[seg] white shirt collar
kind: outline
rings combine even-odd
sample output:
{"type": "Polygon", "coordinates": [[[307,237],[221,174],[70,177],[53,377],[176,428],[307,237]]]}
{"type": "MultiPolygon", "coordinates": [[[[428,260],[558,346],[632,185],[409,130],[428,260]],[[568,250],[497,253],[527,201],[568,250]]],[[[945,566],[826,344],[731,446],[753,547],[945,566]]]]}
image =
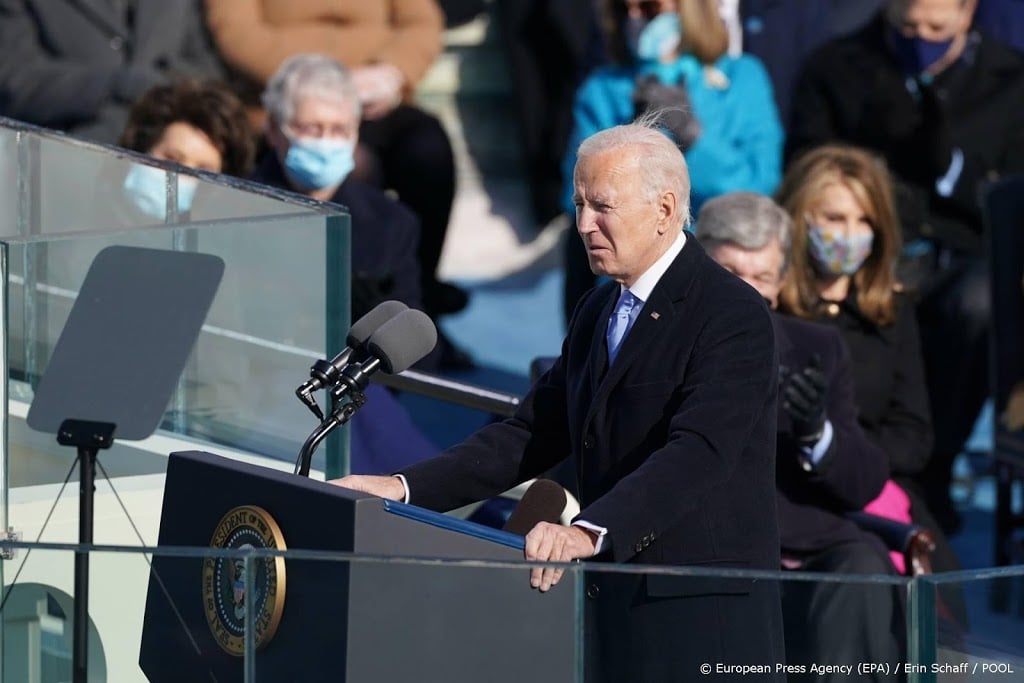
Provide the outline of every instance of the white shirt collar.
{"type": "MultiPolygon", "coordinates": [[[[665,253],[646,270],[629,289],[636,298],[643,302],[648,300],[653,290],[676,257],[682,250],[687,239],[685,230],[680,230],[679,235],[665,253]]],[[[626,288],[620,284],[620,295],[626,288]]]]}

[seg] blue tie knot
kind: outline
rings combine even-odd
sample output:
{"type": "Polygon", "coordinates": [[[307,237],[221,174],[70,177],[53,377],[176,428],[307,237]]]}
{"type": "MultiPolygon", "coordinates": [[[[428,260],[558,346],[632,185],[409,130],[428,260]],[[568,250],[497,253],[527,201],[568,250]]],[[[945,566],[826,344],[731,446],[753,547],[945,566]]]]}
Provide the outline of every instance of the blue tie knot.
{"type": "Polygon", "coordinates": [[[632,293],[627,289],[622,294],[619,301],[619,314],[629,316],[636,301],[636,299],[632,293]]]}
{"type": "Polygon", "coordinates": [[[636,317],[640,302],[627,288],[621,294],[609,322],[607,332],[608,355],[610,364],[614,361],[623,340],[636,317]]]}

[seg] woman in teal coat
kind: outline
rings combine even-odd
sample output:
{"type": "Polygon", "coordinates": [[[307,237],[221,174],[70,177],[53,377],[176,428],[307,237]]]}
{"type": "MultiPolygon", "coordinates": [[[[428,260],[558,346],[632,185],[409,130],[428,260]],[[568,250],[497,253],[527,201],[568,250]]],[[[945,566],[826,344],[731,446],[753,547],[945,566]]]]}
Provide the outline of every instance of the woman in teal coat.
{"type": "MultiPolygon", "coordinates": [[[[615,64],[596,69],[579,88],[574,105],[574,124],[563,169],[565,179],[564,208],[574,214],[572,177],[578,143],[597,131],[630,121],[648,111],[664,109],[663,124],[667,135],[674,137],[683,150],[692,181],[691,210],[695,215],[703,201],[727,192],[742,190],[771,194],[781,179],[783,134],[769,76],[759,59],[750,55],[730,56],[728,31],[718,14],[718,0],[611,0],[605,23],[615,64]]],[[[594,284],[579,237],[571,230],[567,246],[565,304],[567,320],[580,296],[594,284]]]]}

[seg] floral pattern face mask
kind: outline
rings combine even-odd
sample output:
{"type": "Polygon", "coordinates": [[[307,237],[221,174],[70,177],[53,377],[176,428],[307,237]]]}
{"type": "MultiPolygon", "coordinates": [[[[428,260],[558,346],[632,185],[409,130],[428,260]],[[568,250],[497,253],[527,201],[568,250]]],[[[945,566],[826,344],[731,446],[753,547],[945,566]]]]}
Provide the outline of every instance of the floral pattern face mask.
{"type": "Polygon", "coordinates": [[[821,274],[835,276],[852,275],[858,271],[872,251],[874,233],[869,232],[864,234],[850,235],[809,223],[809,235],[808,251],[813,265],[821,274]]]}

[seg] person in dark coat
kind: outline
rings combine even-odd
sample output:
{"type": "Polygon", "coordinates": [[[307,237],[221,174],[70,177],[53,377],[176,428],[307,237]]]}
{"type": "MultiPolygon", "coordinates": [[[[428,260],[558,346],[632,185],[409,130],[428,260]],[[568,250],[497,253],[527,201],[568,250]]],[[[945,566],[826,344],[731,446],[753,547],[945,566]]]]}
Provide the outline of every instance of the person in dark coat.
{"type": "MultiPolygon", "coordinates": [[[[418,262],[416,256],[419,233],[416,217],[411,211],[376,188],[348,176],[354,165],[353,153],[358,138],[360,105],[348,70],[333,58],[319,55],[300,55],[287,60],[269,82],[263,98],[267,109],[266,140],[270,151],[259,163],[252,177],[256,181],[298,192],[312,198],[344,205],[351,217],[352,320],[356,320],[383,300],[396,299],[412,308],[423,309],[418,262]]],[[[426,369],[434,369],[437,350],[419,365],[426,369]]]]}
{"type": "MultiPolygon", "coordinates": [[[[299,192],[312,198],[344,205],[350,214],[351,319],[357,320],[383,300],[397,300],[422,311],[421,282],[416,254],[419,232],[417,219],[411,211],[376,188],[349,177],[359,128],[359,101],[347,69],[331,57],[319,55],[299,55],[286,60],[269,81],[263,99],[268,112],[266,139],[270,152],[262,159],[251,178],[255,181],[299,192]]],[[[436,448],[413,426],[404,409],[386,388],[371,384],[366,391],[369,400],[352,421],[352,472],[370,473],[389,471],[393,466],[412,463],[436,453],[436,448]]],[[[439,345],[415,367],[429,371],[437,369],[442,350],[439,345]]]]}
{"type": "Polygon", "coordinates": [[[754,55],[762,61],[771,79],[779,115],[784,127],[788,127],[791,114],[793,91],[799,74],[807,57],[825,42],[858,29],[872,17],[884,0],[718,0],[722,16],[729,28],[730,41],[729,52],[734,55],[744,52],[754,55]]]}
{"type": "MultiPolygon", "coordinates": [[[[778,416],[776,480],[783,566],[804,571],[846,574],[895,574],[881,539],[856,525],[846,514],[862,510],[881,493],[889,472],[885,453],[869,439],[858,422],[851,358],[839,332],[832,327],[776,313],[772,316],[782,375],[778,416]]],[[[845,672],[820,676],[810,672],[811,663],[854,664],[864,661],[895,661],[900,655],[898,635],[904,627],[900,602],[893,587],[865,584],[791,581],[783,585],[783,598],[787,664],[799,667],[789,673],[789,680],[847,680],[845,672]]],[[[768,196],[737,191],[709,200],[698,213],[695,235],[713,259],[757,290],[775,309],[790,249],[792,223],[787,213],[768,196]]],[[[864,680],[882,680],[880,672],[864,680]]]]}
{"type": "MultiPolygon", "coordinates": [[[[305,53],[287,59],[268,83],[262,99],[268,115],[265,127],[268,152],[260,162],[252,179],[299,192],[312,198],[346,205],[352,217],[351,253],[353,320],[385,299],[396,299],[416,309],[426,310],[418,251],[421,225],[415,214],[399,201],[393,199],[376,187],[349,176],[355,167],[355,154],[360,133],[360,102],[350,71],[331,56],[305,53]]],[[[472,359],[440,332],[437,348],[416,366],[425,370],[472,367],[472,359]]]]}
{"type": "MultiPolygon", "coordinates": [[[[468,305],[468,293],[459,286],[439,280],[436,272],[441,258],[456,190],[456,168],[450,137],[438,118],[416,104],[416,91],[443,47],[443,16],[436,0],[258,0],[242,2],[235,0],[204,0],[205,17],[218,52],[231,70],[233,81],[246,105],[253,105],[269,79],[289,57],[304,53],[324,54],[348,67],[361,103],[361,121],[353,177],[393,192],[417,215],[420,226],[418,254],[424,304],[432,317],[456,312],[468,305]]],[[[253,107],[251,117],[262,126],[263,112],[253,107]]]]}
{"type": "Polygon", "coordinates": [[[959,521],[949,493],[953,458],[962,450],[988,392],[988,334],[991,312],[988,296],[988,267],[983,252],[980,195],[987,180],[1024,171],[1024,57],[979,30],[971,28],[975,0],[890,0],[872,22],[854,35],[826,44],[807,61],[794,97],[794,115],[787,140],[788,160],[821,143],[842,142],[865,147],[885,160],[895,176],[902,226],[907,244],[900,273],[902,281],[915,296],[930,403],[935,429],[934,449],[921,480],[928,503],[946,530],[958,529],[959,521]]]}
{"type": "MultiPolygon", "coordinates": [[[[852,355],[860,425],[886,454],[892,478],[909,496],[913,521],[934,531],[937,547],[933,555],[933,572],[959,570],[959,561],[938,526],[924,496],[922,477],[931,454],[932,427],[917,325],[911,300],[899,291],[893,268],[899,251],[898,221],[888,172],[870,152],[847,146],[827,144],[801,156],[787,171],[776,200],[788,211],[794,226],[790,268],[780,295],[779,309],[802,318],[827,322],[838,327],[852,355]]],[[[963,616],[961,595],[954,585],[942,594],[957,619],[963,616]]]]}
{"type": "MultiPolygon", "coordinates": [[[[514,417],[490,425],[435,458],[409,467],[393,477],[346,477],[334,483],[439,511],[490,497],[548,470],[569,455],[576,460],[581,511],[570,527],[539,522],[526,536],[526,559],[561,562],[591,557],[616,563],[777,570],[781,559],[774,497],[777,365],[770,313],[758,294],[713,262],[684,228],[688,222],[689,176],[680,150],[652,124],[629,124],[600,131],[582,143],[574,174],[578,225],[593,270],[612,279],[587,293],[578,306],[559,358],[533,387],[514,417]]],[[[778,585],[772,582],[662,574],[588,573],[586,677],[594,681],[681,681],[696,677],[702,663],[768,665],[768,671],[754,671],[744,680],[783,680],[773,665],[784,660],[778,585]]],[[[559,567],[532,568],[531,586],[550,591],[563,574],[559,567]]]]}
{"type": "Polygon", "coordinates": [[[212,78],[223,76],[223,69],[202,23],[198,0],[167,2],[163,0],[0,0],[0,115],[69,132],[75,136],[104,143],[114,143],[127,123],[129,107],[150,88],[180,77],[212,78]]]}

